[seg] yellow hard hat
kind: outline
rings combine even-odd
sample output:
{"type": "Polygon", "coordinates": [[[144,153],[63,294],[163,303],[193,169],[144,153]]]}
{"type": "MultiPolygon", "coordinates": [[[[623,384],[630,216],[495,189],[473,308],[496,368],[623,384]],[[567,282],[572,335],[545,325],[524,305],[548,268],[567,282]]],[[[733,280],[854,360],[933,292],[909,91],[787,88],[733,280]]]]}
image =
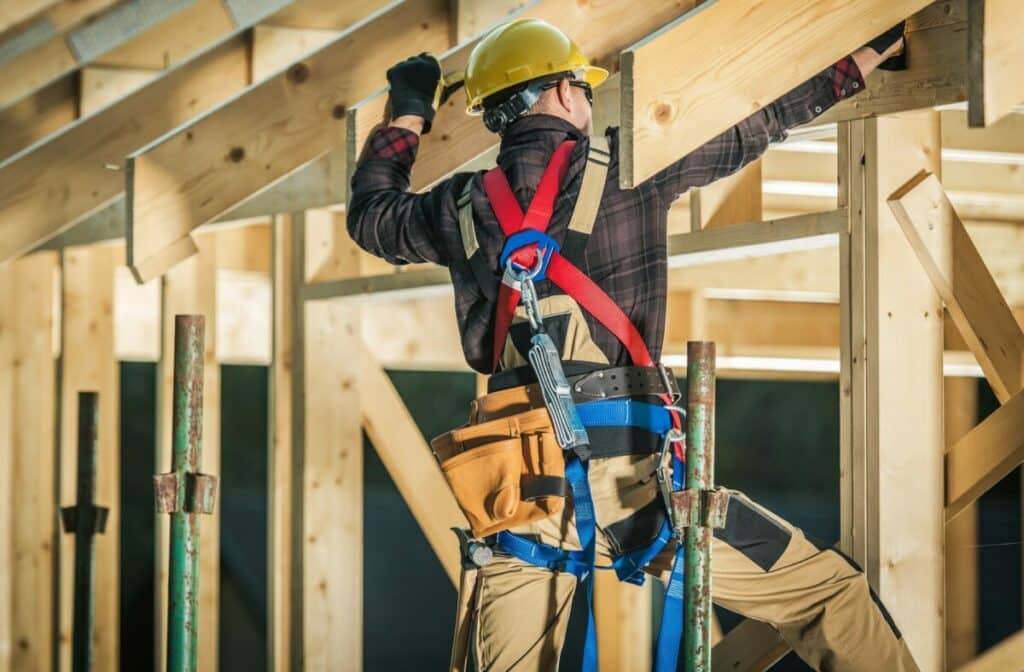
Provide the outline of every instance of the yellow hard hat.
{"type": "Polygon", "coordinates": [[[592,87],[596,87],[608,77],[607,70],[592,65],[572,40],[559,29],[540,19],[522,18],[496,27],[480,40],[469,56],[465,74],[465,85],[469,114],[480,114],[485,99],[508,88],[545,76],[571,71],[577,79],[585,81],[592,87]]]}

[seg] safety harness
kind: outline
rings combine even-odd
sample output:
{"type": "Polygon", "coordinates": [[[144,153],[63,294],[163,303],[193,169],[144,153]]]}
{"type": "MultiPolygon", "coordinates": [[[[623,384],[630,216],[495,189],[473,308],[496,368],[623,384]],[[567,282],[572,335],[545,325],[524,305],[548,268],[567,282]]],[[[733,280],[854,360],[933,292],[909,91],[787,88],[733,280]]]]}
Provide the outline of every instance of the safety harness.
{"type": "MultiPolygon", "coordinates": [[[[605,184],[610,155],[605,137],[592,137],[581,187],[563,246],[546,233],[576,142],[568,139],[555,150],[527,210],[524,214],[500,166],[485,173],[482,184],[507,241],[499,258],[504,273],[495,293],[493,269],[484,260],[477,240],[470,196],[472,180],[468,180],[458,200],[460,227],[467,259],[482,291],[496,303],[492,366],[497,371],[517,307],[523,302],[535,331],[543,330],[533,283],[549,280],[623,343],[635,367],[657,367],[639,331],[614,300],[579,268],[586,242],[592,230],[605,184]]],[[[582,551],[566,550],[503,531],[486,540],[496,548],[533,565],[576,576],[586,591],[588,615],[582,670],[596,672],[598,658],[592,604],[594,569],[614,569],[619,580],[642,586],[645,577],[642,569],[675,538],[679,542],[679,530],[674,522],[670,493],[682,491],[684,454],[681,415],[663,369],[658,367],[666,381],[666,393],[659,395],[662,405],[626,398],[578,403],[575,414],[584,427],[636,427],[664,437],[657,475],[669,514],[653,542],[615,558],[610,566],[595,566],[596,521],[588,480],[587,446],[581,445],[566,453],[566,475],[572,494],[576,527],[582,551]]],[[[658,672],[675,672],[683,627],[683,543],[677,543],[671,575],[666,590],[654,668],[658,672]]]]}

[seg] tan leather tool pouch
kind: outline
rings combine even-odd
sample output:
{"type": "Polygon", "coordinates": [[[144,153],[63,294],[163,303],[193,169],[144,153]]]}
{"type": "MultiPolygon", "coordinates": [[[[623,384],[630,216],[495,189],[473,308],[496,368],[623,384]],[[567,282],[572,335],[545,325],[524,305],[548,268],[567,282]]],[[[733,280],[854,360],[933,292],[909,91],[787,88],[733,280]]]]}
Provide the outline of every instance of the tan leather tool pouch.
{"type": "Polygon", "coordinates": [[[431,440],[432,448],[457,502],[469,521],[474,535],[481,537],[547,517],[562,510],[567,489],[563,451],[556,441],[546,409],[542,408],[456,429],[431,440]]]}

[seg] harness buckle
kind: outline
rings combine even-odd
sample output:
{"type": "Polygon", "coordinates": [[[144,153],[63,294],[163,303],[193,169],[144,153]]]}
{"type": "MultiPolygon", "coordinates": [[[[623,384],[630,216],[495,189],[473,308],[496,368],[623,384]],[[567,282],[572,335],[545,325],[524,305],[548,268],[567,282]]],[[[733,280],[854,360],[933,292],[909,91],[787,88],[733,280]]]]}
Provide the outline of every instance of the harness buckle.
{"type": "Polygon", "coordinates": [[[669,369],[659,362],[655,366],[663,383],[666,394],[670,397],[673,406],[680,400],[682,395],[674,376],[669,369]]]}
{"type": "Polygon", "coordinates": [[[487,565],[493,560],[493,550],[485,543],[473,538],[468,530],[452,526],[451,530],[455,533],[459,540],[460,548],[461,564],[463,569],[478,569],[487,565]]]}
{"type": "Polygon", "coordinates": [[[533,269],[525,269],[531,271],[531,279],[542,281],[546,279],[546,271],[553,254],[560,250],[560,245],[550,236],[544,232],[530,228],[526,228],[515,233],[507,238],[499,259],[500,267],[508,268],[510,263],[520,266],[511,261],[511,257],[520,250],[532,244],[536,245],[537,262],[533,269]]]}

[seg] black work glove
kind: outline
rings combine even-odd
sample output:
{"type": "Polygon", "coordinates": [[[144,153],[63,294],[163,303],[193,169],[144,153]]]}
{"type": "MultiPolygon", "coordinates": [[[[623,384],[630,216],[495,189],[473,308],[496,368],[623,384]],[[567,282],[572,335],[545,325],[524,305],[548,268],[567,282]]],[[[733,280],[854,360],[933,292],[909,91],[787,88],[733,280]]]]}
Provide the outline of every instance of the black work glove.
{"type": "Polygon", "coordinates": [[[425,52],[407,59],[390,68],[387,72],[387,78],[391,87],[390,92],[392,118],[404,115],[414,115],[422,117],[425,121],[423,133],[429,132],[436,111],[442,100],[443,87],[440,61],[433,55],[425,52]]]}
{"type": "MultiPolygon", "coordinates": [[[[905,34],[906,21],[901,21],[900,23],[873,39],[865,45],[881,56],[888,49],[898,42],[905,34]]],[[[880,70],[907,70],[906,49],[904,45],[904,49],[898,54],[889,58],[878,66],[880,70]]]]}

